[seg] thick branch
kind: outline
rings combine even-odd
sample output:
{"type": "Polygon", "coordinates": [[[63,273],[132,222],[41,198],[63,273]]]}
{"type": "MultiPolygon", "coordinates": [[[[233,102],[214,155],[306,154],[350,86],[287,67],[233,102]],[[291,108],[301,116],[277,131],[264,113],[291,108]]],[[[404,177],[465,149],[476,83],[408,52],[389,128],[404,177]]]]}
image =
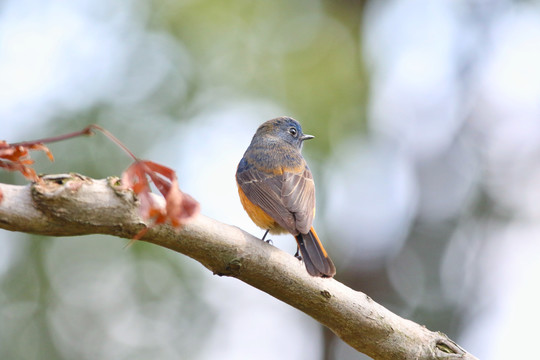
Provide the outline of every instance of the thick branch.
{"type": "MultiPolygon", "coordinates": [[[[235,277],[279,299],[304,312],[329,328],[338,336],[354,348],[376,359],[476,359],[442,333],[430,331],[422,326],[398,316],[375,302],[365,294],[353,290],[333,279],[314,278],[308,275],[301,263],[292,256],[256,238],[236,227],[224,224],[201,215],[178,232],[168,226],[161,226],[150,229],[142,240],[163,246],[193,258],[216,274],[235,277]]],[[[55,236],[79,235],[101,233],[130,239],[145,226],[137,214],[136,200],[131,192],[122,190],[118,186],[118,179],[94,180],[75,174],[47,176],[44,183],[21,186],[0,184],[3,200],[0,204],[0,229],[55,236]]]]}

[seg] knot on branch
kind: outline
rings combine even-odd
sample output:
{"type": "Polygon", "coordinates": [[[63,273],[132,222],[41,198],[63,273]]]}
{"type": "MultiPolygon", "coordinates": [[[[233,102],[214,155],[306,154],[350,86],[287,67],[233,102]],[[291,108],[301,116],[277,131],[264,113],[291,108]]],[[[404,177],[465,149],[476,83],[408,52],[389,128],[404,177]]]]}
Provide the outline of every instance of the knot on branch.
{"type": "Polygon", "coordinates": [[[223,270],[214,271],[214,275],[223,276],[232,276],[234,277],[238,275],[242,268],[242,259],[240,258],[235,258],[231,260],[227,263],[227,264],[223,270]]]}
{"type": "Polygon", "coordinates": [[[34,207],[48,217],[52,218],[68,227],[80,224],[87,224],[99,226],[109,230],[103,233],[110,233],[110,228],[116,226],[118,231],[125,231],[126,214],[131,214],[128,223],[140,228],[142,222],[137,214],[136,199],[132,192],[118,187],[119,179],[115,177],[99,180],[95,180],[80,174],[71,173],[42,176],[41,181],[31,184],[31,194],[34,207]]]}

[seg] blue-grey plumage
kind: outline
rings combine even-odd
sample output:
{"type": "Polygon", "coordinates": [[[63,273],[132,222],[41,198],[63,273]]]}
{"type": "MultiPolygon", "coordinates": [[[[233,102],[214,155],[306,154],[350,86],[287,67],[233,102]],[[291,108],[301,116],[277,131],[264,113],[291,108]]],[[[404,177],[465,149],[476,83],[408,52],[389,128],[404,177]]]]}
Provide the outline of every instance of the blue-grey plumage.
{"type": "Polygon", "coordinates": [[[312,226],[315,210],[315,186],[311,172],[301,153],[302,146],[304,141],[314,137],[303,133],[300,124],[295,120],[289,117],[279,117],[263,123],[257,130],[237,169],[236,178],[241,201],[246,211],[255,224],[271,233],[281,233],[288,232],[295,236],[301,253],[308,271],[312,276],[332,277],[335,273],[335,267],[322,245],[312,226]]]}

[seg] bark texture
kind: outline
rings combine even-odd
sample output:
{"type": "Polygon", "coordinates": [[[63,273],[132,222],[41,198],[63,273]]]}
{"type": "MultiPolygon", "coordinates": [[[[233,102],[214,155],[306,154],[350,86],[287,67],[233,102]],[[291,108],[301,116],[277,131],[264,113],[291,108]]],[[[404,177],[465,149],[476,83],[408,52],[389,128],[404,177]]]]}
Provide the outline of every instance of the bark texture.
{"type": "MultiPolygon", "coordinates": [[[[308,275],[302,263],[292,256],[256,238],[236,227],[200,215],[178,231],[166,225],[152,228],[145,234],[142,240],[177,251],[195,259],[215,274],[234,277],[271,295],[309,315],[330,329],[344,341],[357,350],[375,359],[476,359],[441,332],[431,332],[425,327],[400,317],[375,302],[366,294],[356,291],[333,279],[317,278],[308,275]]],[[[53,236],[67,236],[93,234],[108,234],[129,239],[146,226],[138,215],[136,199],[132,192],[120,189],[118,178],[95,180],[76,174],[62,174],[45,176],[44,183],[19,186],[0,184],[3,199],[0,203],[0,229],[53,236]]]]}

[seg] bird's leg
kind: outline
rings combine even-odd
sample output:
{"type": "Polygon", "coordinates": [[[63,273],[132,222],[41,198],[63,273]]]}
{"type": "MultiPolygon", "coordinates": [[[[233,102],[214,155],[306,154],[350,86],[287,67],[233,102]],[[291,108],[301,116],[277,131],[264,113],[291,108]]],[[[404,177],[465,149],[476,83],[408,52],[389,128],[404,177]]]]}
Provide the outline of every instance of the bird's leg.
{"type": "MultiPolygon", "coordinates": [[[[265,239],[268,233],[269,233],[269,228],[265,233],[262,239],[262,241],[265,241],[265,239]]],[[[267,243],[272,244],[272,240],[270,239],[266,240],[267,243]]]]}
{"type": "Polygon", "coordinates": [[[300,254],[300,250],[298,246],[297,245],[297,250],[295,254],[294,253],[294,257],[298,259],[298,260],[302,260],[302,256],[300,254]]]}

